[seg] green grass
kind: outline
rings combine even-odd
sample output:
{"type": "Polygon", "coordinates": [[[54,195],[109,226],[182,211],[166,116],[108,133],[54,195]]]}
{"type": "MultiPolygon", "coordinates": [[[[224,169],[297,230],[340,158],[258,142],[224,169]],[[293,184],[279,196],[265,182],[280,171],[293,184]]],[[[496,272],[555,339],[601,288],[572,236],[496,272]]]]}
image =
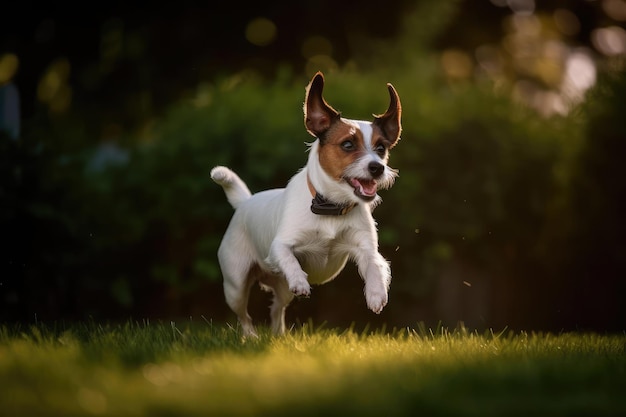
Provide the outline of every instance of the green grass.
{"type": "Polygon", "coordinates": [[[262,328],[259,339],[242,341],[237,329],[207,323],[129,323],[102,325],[91,323],[68,326],[3,327],[0,332],[0,415],[15,416],[78,415],[131,416],[407,416],[527,416],[531,415],[598,416],[626,414],[626,336],[585,333],[546,334],[504,332],[500,334],[471,332],[461,328],[455,330],[418,328],[387,331],[362,332],[314,328],[310,324],[294,330],[285,337],[275,338],[262,328]]]}

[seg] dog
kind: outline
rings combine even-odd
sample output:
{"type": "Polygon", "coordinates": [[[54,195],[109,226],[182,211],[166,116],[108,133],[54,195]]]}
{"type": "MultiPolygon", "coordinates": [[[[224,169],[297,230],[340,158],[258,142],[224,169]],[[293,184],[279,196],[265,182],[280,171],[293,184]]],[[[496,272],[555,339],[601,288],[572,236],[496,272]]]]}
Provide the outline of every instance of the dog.
{"type": "Polygon", "coordinates": [[[263,289],[274,293],[270,313],[272,332],[277,335],[285,334],[285,310],[295,296],[309,297],[312,285],[324,284],[334,279],[343,269],[349,259],[355,262],[364,283],[364,293],[367,307],[378,315],[386,305],[391,278],[390,263],[378,252],[378,231],[371,211],[382,201],[376,191],[391,187],[399,172],[388,166],[389,152],[401,138],[401,103],[393,84],[387,83],[391,103],[384,114],[375,115],[372,122],[344,118],[323,99],[324,75],[318,71],[306,87],[303,110],[305,128],[316,139],[308,145],[308,162],[288,182],[285,188],[267,190],[252,194],[240,177],[227,167],[217,166],[211,170],[211,179],[222,186],[228,201],[235,210],[218,250],[218,259],[222,274],[226,302],[238,318],[244,336],[257,336],[248,308],[249,294],[254,283],[258,281],[263,289]]]}

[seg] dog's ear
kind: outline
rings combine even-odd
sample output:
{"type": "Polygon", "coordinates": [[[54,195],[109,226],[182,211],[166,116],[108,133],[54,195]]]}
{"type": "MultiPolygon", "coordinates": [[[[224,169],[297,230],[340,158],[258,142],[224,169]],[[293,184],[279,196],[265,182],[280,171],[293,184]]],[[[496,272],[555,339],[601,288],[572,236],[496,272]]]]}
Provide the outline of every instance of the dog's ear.
{"type": "Polygon", "coordinates": [[[401,125],[401,105],[399,97],[395,89],[392,84],[388,83],[387,85],[390,97],[390,103],[386,112],[381,115],[374,115],[375,118],[373,123],[382,129],[385,135],[391,142],[390,148],[396,145],[400,137],[402,128],[401,125]]]}
{"type": "Polygon", "coordinates": [[[334,121],[340,118],[340,114],[325,101],[322,95],[324,84],[324,78],[322,73],[318,71],[314,76],[306,88],[306,94],[304,106],[304,118],[305,126],[308,132],[315,137],[320,137],[327,131],[334,121]]]}

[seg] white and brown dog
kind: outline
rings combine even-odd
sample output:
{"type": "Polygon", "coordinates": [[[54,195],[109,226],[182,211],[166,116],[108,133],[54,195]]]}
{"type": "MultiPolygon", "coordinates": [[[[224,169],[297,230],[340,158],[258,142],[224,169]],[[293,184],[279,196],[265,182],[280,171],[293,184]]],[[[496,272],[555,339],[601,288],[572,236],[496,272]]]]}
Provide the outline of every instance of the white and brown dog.
{"type": "Polygon", "coordinates": [[[387,84],[391,103],[385,113],[374,117],[373,122],[345,119],[323,99],[324,76],[319,71],[307,86],[304,107],[304,120],[307,131],[317,139],[310,145],[307,165],[290,179],[286,188],[262,191],[252,195],[244,182],[230,169],[219,165],[211,170],[212,179],[222,186],[229,202],[236,209],[218,250],[218,257],[224,280],[224,290],[227,303],[236,314],[246,336],[257,335],[247,308],[251,287],[257,281],[274,295],[270,316],[272,329],[276,335],[285,332],[285,309],[295,296],[310,296],[311,284],[323,284],[335,278],[344,267],[349,258],[354,261],[365,284],[364,292],[368,308],[378,314],[388,302],[388,289],[391,277],[389,264],[378,251],[378,237],[372,210],[381,201],[376,190],[391,187],[398,172],[387,166],[389,150],[397,144],[401,131],[401,103],[392,84],[387,84]]]}

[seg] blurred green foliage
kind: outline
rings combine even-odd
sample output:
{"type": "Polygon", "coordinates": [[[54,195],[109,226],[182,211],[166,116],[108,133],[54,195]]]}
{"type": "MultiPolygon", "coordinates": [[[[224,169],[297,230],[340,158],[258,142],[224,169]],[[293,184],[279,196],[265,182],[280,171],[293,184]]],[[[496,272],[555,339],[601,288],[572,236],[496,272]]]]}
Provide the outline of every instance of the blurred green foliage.
{"type": "MultiPolygon", "coordinates": [[[[587,103],[566,116],[543,117],[485,83],[451,82],[439,76],[437,60],[426,45],[445,25],[455,9],[453,3],[438,6],[428,3],[408,18],[403,35],[391,43],[369,45],[367,51],[355,51],[354,61],[343,69],[327,73],[326,99],[347,117],[361,119],[383,112],[388,104],[385,82],[393,82],[403,103],[403,136],[389,163],[401,173],[393,189],[381,193],[384,203],[374,212],[379,224],[381,250],[392,262],[396,300],[387,307],[410,318],[415,303],[431,303],[444,267],[457,263],[486,277],[488,309],[485,325],[595,326],[618,327],[626,323],[625,311],[618,296],[624,293],[624,174],[621,159],[626,141],[623,119],[626,72],[619,70],[596,88],[587,103]],[[588,304],[589,285],[597,299],[588,304]],[[590,308],[577,311],[580,302],[590,308]]],[[[271,81],[247,71],[216,78],[198,86],[193,95],[171,105],[167,112],[138,131],[105,138],[97,145],[88,124],[78,116],[35,119],[26,124],[20,142],[1,136],[2,160],[0,222],[4,227],[3,281],[7,297],[5,317],[23,317],[41,312],[50,316],[183,314],[212,310],[211,300],[221,299],[216,251],[232,212],[220,188],[210,181],[209,171],[216,164],[228,165],[239,173],[253,191],[283,186],[306,161],[306,143],[312,140],[303,127],[302,105],[307,77],[284,66],[271,81]]]]}

